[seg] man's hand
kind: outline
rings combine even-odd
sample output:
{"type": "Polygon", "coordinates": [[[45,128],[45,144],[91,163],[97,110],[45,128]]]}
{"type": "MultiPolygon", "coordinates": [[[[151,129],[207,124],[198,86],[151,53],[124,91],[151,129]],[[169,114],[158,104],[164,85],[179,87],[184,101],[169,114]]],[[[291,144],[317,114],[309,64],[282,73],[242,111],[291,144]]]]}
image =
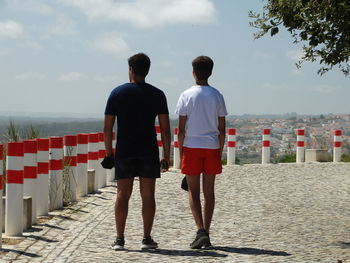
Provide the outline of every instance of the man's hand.
{"type": "Polygon", "coordinates": [[[169,164],[170,162],[168,158],[164,158],[160,161],[160,165],[161,171],[162,173],[167,172],[169,168],[169,164]]]}

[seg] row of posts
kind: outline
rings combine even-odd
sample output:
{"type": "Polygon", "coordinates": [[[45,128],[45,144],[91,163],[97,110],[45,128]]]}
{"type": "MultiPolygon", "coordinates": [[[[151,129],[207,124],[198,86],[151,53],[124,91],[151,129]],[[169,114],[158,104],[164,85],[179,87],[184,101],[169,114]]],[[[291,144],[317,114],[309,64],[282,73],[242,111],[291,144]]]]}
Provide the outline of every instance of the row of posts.
{"type": "MultiPolygon", "coordinates": [[[[24,140],[23,142],[11,142],[7,144],[6,153],[6,201],[5,232],[6,236],[21,236],[23,232],[23,196],[32,196],[32,223],[35,224],[37,217],[47,215],[49,211],[63,208],[63,195],[64,187],[68,188],[70,201],[74,201],[88,194],[88,183],[87,170],[95,170],[93,186],[94,191],[105,186],[114,179],[114,171],[104,170],[100,164],[105,155],[104,138],[104,133],[91,133],[89,134],[67,135],[63,137],[52,137],[45,139],[24,140]],[[64,173],[68,175],[67,181],[63,180],[64,173]]],[[[227,137],[227,165],[235,165],[236,153],[236,129],[229,127],[227,137]]],[[[297,129],[296,162],[301,163],[305,161],[305,129],[297,129]]],[[[270,129],[263,129],[262,136],[262,164],[270,163],[270,129]]],[[[334,133],[334,162],[339,162],[341,157],[342,132],[337,129],[334,133]]],[[[180,168],[180,160],[178,144],[178,129],[174,128],[174,168],[180,168]]],[[[0,215],[2,215],[2,206],[3,184],[2,180],[3,162],[3,145],[0,145],[0,215]]],[[[160,158],[162,158],[162,143],[160,133],[160,127],[156,125],[156,129],[160,158]]],[[[115,152],[115,134],[113,134],[113,149],[115,152]]],[[[2,216],[0,216],[0,229],[2,229],[2,216]]],[[[0,249],[1,247],[1,230],[0,232],[0,249]]]]}

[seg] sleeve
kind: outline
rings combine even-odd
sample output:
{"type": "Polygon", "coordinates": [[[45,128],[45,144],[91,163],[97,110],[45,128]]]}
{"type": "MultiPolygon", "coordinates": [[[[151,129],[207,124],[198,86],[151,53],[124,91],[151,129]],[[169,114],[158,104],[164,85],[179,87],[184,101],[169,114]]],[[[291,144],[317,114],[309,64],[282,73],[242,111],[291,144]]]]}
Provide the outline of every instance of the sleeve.
{"type": "Polygon", "coordinates": [[[187,105],[184,94],[182,93],[180,96],[176,107],[175,114],[182,116],[186,116],[188,115],[187,112],[187,105]]]}
{"type": "Polygon", "coordinates": [[[167,100],[165,95],[162,91],[160,98],[160,102],[158,112],[158,114],[169,114],[167,103],[167,100]]]}
{"type": "Polygon", "coordinates": [[[116,95],[114,91],[112,91],[107,101],[106,107],[105,110],[105,115],[117,115],[117,110],[116,95]]]}
{"type": "Polygon", "coordinates": [[[220,94],[220,100],[218,114],[219,117],[223,117],[227,115],[228,115],[226,107],[224,98],[222,94],[220,94]]]}

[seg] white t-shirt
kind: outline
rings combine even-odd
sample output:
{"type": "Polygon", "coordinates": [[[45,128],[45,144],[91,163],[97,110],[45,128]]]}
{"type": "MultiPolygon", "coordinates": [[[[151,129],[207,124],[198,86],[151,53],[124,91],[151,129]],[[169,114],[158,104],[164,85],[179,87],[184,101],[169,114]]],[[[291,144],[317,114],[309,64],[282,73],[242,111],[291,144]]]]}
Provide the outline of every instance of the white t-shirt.
{"type": "Polygon", "coordinates": [[[187,120],[185,130],[185,138],[183,146],[191,148],[199,148],[216,149],[220,148],[218,134],[219,136],[218,123],[218,117],[223,117],[227,115],[227,112],[223,96],[218,90],[210,86],[200,86],[196,85],[182,92],[178,101],[175,113],[181,116],[187,116],[187,120]]]}

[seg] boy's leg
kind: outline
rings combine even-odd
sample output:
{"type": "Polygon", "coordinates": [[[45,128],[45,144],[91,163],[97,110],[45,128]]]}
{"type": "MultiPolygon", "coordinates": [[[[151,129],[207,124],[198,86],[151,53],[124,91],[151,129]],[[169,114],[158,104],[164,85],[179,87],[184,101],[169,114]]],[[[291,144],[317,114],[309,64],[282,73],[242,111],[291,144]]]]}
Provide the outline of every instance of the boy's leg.
{"type": "Polygon", "coordinates": [[[201,208],[200,195],[200,175],[186,175],[186,179],[188,184],[189,200],[190,207],[196,224],[198,230],[202,229],[204,228],[203,224],[203,220],[201,208]]]}
{"type": "Polygon", "coordinates": [[[156,207],[155,198],[155,185],[156,179],[154,178],[146,178],[140,177],[140,192],[142,200],[142,212],[144,228],[144,237],[150,237],[153,225],[156,207]]]}
{"type": "Polygon", "coordinates": [[[209,235],[209,231],[212,219],[214,209],[215,205],[215,193],[214,189],[215,183],[215,179],[216,175],[203,175],[203,183],[204,205],[204,228],[207,232],[209,235]]]}
{"type": "Polygon", "coordinates": [[[131,194],[132,193],[133,185],[134,178],[124,178],[126,179],[121,179],[117,180],[117,193],[115,205],[115,219],[116,223],[117,237],[124,237],[124,235],[126,220],[128,213],[128,205],[131,194]]]}

